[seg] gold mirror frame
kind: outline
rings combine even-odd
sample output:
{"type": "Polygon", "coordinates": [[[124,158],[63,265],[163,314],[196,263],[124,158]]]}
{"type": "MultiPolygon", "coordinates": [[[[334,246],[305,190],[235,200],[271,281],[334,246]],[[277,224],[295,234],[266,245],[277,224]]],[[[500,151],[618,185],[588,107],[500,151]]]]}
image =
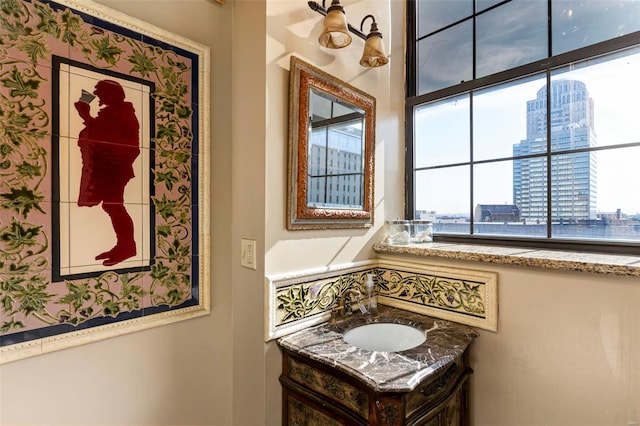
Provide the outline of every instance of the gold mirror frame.
{"type": "Polygon", "coordinates": [[[294,56],[291,56],[290,66],[289,103],[289,148],[288,171],[287,230],[314,229],[368,228],[373,225],[375,124],[376,103],[375,98],[366,93],[294,56]],[[362,208],[334,208],[309,206],[307,200],[308,190],[307,179],[308,171],[310,95],[312,88],[339,101],[364,111],[364,142],[362,208]]]}

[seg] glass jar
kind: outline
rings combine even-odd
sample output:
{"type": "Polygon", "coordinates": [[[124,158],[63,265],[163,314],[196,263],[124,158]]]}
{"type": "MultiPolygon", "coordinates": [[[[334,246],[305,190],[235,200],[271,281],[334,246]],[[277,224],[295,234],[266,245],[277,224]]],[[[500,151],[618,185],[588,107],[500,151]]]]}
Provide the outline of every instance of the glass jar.
{"type": "Polygon", "coordinates": [[[407,245],[410,240],[410,222],[406,220],[392,220],[390,221],[386,221],[386,240],[387,244],[392,245],[407,245]]]}
{"type": "Polygon", "coordinates": [[[423,243],[432,242],[433,226],[432,221],[422,220],[413,220],[409,223],[411,224],[410,230],[411,229],[410,243],[423,243]]]}

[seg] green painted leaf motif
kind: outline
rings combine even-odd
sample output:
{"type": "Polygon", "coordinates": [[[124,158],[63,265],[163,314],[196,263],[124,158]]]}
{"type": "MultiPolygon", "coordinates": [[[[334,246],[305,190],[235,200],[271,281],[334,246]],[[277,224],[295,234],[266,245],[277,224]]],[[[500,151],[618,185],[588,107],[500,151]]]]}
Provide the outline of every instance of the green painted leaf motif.
{"type": "Polygon", "coordinates": [[[3,30],[2,33],[12,41],[16,41],[30,35],[32,31],[30,27],[24,25],[23,21],[26,14],[25,7],[22,3],[16,0],[0,0],[0,26],[3,30]]]}
{"type": "Polygon", "coordinates": [[[151,269],[151,277],[154,279],[158,280],[162,280],[169,275],[169,269],[163,262],[159,262],[155,264],[154,264],[151,269]]]}
{"type": "Polygon", "coordinates": [[[5,321],[0,328],[0,332],[4,333],[13,330],[17,330],[25,327],[24,323],[21,321],[16,321],[13,319],[10,321],[5,321]]]}
{"type": "Polygon", "coordinates": [[[188,118],[190,117],[192,113],[192,109],[190,107],[182,105],[177,105],[176,108],[176,112],[179,118],[184,119],[188,118]]]}
{"type": "Polygon", "coordinates": [[[45,5],[38,2],[34,2],[34,7],[35,7],[37,16],[40,18],[40,22],[37,24],[36,28],[41,31],[51,35],[58,39],[61,37],[61,27],[58,23],[54,12],[49,5],[45,5]]]}
{"type": "Polygon", "coordinates": [[[123,284],[120,293],[119,298],[122,304],[129,310],[138,309],[140,306],[140,300],[143,295],[143,290],[141,286],[134,284],[130,283],[127,278],[123,278],[123,284]]]}
{"type": "Polygon", "coordinates": [[[144,77],[148,77],[151,72],[155,71],[155,66],[153,58],[148,57],[142,52],[136,49],[131,55],[126,58],[127,61],[134,65],[129,73],[137,73],[144,77]]]}
{"type": "Polygon", "coordinates": [[[182,301],[184,296],[182,292],[178,289],[173,289],[168,292],[167,297],[169,304],[174,305],[178,304],[182,301]]]}
{"type": "Polygon", "coordinates": [[[38,90],[40,86],[40,81],[24,77],[22,73],[14,66],[9,76],[11,77],[0,79],[1,84],[10,90],[10,96],[16,98],[26,97],[33,98],[38,98],[38,90]]]}
{"type": "Polygon", "coordinates": [[[27,264],[20,264],[13,263],[9,264],[9,270],[11,273],[22,274],[26,274],[29,270],[29,265],[27,264]]]}
{"type": "Polygon", "coordinates": [[[25,161],[16,167],[16,171],[22,176],[27,178],[31,178],[41,176],[41,167],[37,164],[31,164],[25,161]]]}
{"type": "Polygon", "coordinates": [[[63,31],[62,32],[62,41],[66,42],[71,46],[75,46],[77,39],[77,33],[82,30],[82,21],[80,17],[75,15],[68,9],[62,14],[61,18],[63,31]]]}
{"type": "Polygon", "coordinates": [[[156,232],[158,236],[165,237],[169,236],[171,233],[171,226],[165,225],[160,225],[156,227],[156,232]]]}
{"type": "Polygon", "coordinates": [[[13,308],[13,300],[10,295],[6,295],[0,299],[0,303],[2,304],[2,308],[4,312],[11,312],[13,308]]]}
{"type": "Polygon", "coordinates": [[[180,240],[176,238],[169,247],[167,251],[167,259],[171,262],[178,262],[185,257],[189,255],[189,250],[188,246],[182,244],[180,240]]]}
{"type": "Polygon", "coordinates": [[[32,118],[28,114],[22,113],[18,113],[14,111],[10,111],[7,117],[6,123],[11,128],[22,132],[28,127],[30,123],[32,118]]]}
{"type": "Polygon", "coordinates": [[[174,124],[176,123],[169,123],[167,124],[162,124],[158,125],[156,134],[157,138],[165,138],[172,143],[180,137],[179,127],[174,124]]]}
{"type": "Polygon", "coordinates": [[[14,220],[9,228],[9,230],[0,234],[0,240],[6,243],[10,250],[20,250],[24,247],[31,247],[37,244],[36,238],[41,232],[41,226],[27,227],[20,223],[14,220]]]}
{"type": "Polygon", "coordinates": [[[45,306],[52,298],[54,296],[46,291],[46,284],[40,285],[35,285],[29,282],[27,285],[21,286],[20,290],[15,293],[15,297],[19,303],[18,311],[26,315],[27,316],[34,313],[41,313],[45,312],[45,306]]]}
{"type": "Polygon", "coordinates": [[[158,200],[157,198],[153,198],[154,206],[155,204],[156,213],[160,215],[164,220],[174,217],[176,208],[178,204],[176,200],[170,199],[163,195],[162,199],[158,200]]]}
{"type": "Polygon", "coordinates": [[[165,172],[156,172],[155,179],[155,183],[164,183],[168,190],[170,191],[173,189],[173,185],[179,181],[178,177],[176,177],[172,170],[165,172]]]}
{"type": "MultiPolygon", "coordinates": [[[[34,129],[28,129],[32,117],[26,114],[21,114],[11,111],[5,120],[0,120],[0,137],[4,136],[6,140],[11,141],[12,145],[4,143],[0,147],[0,156],[5,157],[14,152],[13,146],[19,146],[25,144],[33,146],[37,145],[38,141],[46,136],[46,132],[34,129]]],[[[46,154],[43,150],[41,154],[46,154]]]]}
{"type": "Polygon", "coordinates": [[[7,143],[3,143],[1,144],[0,145],[0,157],[5,158],[10,155],[14,152],[14,148],[9,144],[7,143]]]}
{"type": "MultiPolygon", "coordinates": [[[[179,164],[184,164],[188,163],[191,159],[191,153],[185,150],[175,150],[177,151],[173,151],[173,157],[175,161],[179,164]]],[[[183,176],[184,180],[185,176],[183,176]]]]}
{"type": "Polygon", "coordinates": [[[18,41],[31,35],[32,31],[31,27],[27,27],[21,22],[17,21],[13,22],[8,20],[3,17],[0,17],[0,26],[8,36],[9,40],[14,41],[18,41]]]}
{"type": "Polygon", "coordinates": [[[302,318],[314,308],[318,301],[312,298],[309,298],[309,287],[303,287],[297,288],[291,287],[285,294],[278,296],[279,303],[279,309],[284,310],[285,314],[281,321],[284,322],[292,318],[302,318]]]}
{"type": "Polygon", "coordinates": [[[48,58],[49,51],[45,44],[41,41],[37,39],[31,38],[27,38],[21,43],[18,48],[27,54],[31,60],[33,64],[37,64],[40,60],[44,60],[48,58]]]}
{"type": "Polygon", "coordinates": [[[108,63],[115,66],[119,59],[120,54],[123,52],[120,48],[112,44],[108,35],[98,40],[93,40],[89,43],[94,47],[97,60],[103,60],[108,63]]]}
{"type": "Polygon", "coordinates": [[[4,292],[9,293],[18,291],[22,288],[23,279],[22,277],[15,275],[14,276],[10,276],[5,279],[0,283],[0,287],[4,292]]]}
{"type": "Polygon", "coordinates": [[[181,71],[185,71],[186,70],[190,68],[183,62],[181,61],[176,61],[170,57],[167,57],[167,63],[172,67],[174,67],[181,71]]]}
{"type": "Polygon", "coordinates": [[[6,208],[14,210],[19,213],[21,213],[25,219],[31,209],[35,209],[44,214],[44,210],[40,207],[39,203],[44,201],[44,196],[36,194],[30,189],[25,186],[19,189],[13,187],[9,193],[0,193],[0,200],[2,199],[7,200],[1,204],[6,208]]]}
{"type": "Polygon", "coordinates": [[[105,315],[115,317],[120,312],[120,308],[118,304],[119,303],[109,300],[103,304],[103,312],[105,315]]]}
{"type": "Polygon", "coordinates": [[[4,16],[5,15],[10,16],[15,18],[19,18],[24,15],[24,11],[17,0],[0,0],[0,10],[4,16]]]}
{"type": "Polygon", "coordinates": [[[80,309],[85,302],[90,300],[92,296],[91,295],[90,287],[88,283],[82,283],[76,284],[72,282],[66,282],[69,293],[61,298],[60,299],[60,303],[67,304],[71,304],[75,310],[80,309]]]}

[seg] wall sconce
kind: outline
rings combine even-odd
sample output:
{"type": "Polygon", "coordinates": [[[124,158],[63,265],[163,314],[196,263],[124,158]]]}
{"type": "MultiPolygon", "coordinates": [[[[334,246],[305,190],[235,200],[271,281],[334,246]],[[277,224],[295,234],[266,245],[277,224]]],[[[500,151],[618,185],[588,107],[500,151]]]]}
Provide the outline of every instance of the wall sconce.
{"type": "Polygon", "coordinates": [[[374,16],[370,14],[363,18],[359,30],[347,23],[344,9],[341,5],[339,0],[333,0],[328,10],[324,6],[324,0],[322,5],[314,1],[308,1],[308,4],[311,9],[325,16],[323,24],[323,30],[318,40],[321,45],[328,48],[337,49],[345,47],[351,43],[352,39],[348,32],[351,32],[365,41],[363,54],[360,60],[360,64],[364,67],[377,67],[387,64],[389,60],[385,54],[382,39],[382,35],[379,31],[374,16]],[[373,19],[368,36],[362,32],[364,23],[369,18],[373,19]]]}

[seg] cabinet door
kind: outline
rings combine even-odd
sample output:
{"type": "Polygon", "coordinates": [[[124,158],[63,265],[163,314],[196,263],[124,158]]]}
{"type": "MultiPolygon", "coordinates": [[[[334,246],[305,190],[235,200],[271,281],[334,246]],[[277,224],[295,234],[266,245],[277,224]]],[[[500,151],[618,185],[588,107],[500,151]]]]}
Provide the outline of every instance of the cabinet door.
{"type": "Polygon", "coordinates": [[[466,423],[463,408],[463,400],[465,388],[464,386],[454,395],[443,409],[441,413],[441,426],[462,426],[466,423]]]}

